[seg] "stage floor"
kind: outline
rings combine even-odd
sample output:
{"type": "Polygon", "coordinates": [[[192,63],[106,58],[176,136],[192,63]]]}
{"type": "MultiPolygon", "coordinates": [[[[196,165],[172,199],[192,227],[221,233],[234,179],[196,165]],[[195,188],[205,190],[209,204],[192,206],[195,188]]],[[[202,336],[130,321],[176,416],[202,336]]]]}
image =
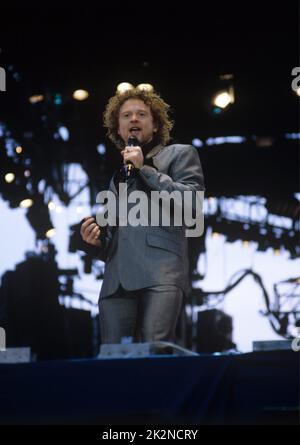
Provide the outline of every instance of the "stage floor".
{"type": "Polygon", "coordinates": [[[202,355],[197,357],[181,356],[151,356],[144,358],[131,358],[52,361],[21,364],[0,364],[0,424],[78,424],[82,425],[125,424],[203,425],[208,424],[298,424],[297,410],[299,406],[299,353],[291,351],[270,351],[233,355],[202,355]]]}

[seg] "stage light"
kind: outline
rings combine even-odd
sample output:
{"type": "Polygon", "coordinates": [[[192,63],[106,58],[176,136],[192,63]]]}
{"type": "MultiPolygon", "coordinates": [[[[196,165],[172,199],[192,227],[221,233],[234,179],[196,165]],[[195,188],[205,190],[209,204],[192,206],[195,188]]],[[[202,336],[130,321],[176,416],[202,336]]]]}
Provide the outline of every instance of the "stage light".
{"type": "Polygon", "coordinates": [[[18,154],[22,153],[23,149],[21,146],[17,146],[15,149],[16,153],[18,154]]]}
{"type": "Polygon", "coordinates": [[[286,133],[285,136],[285,138],[291,140],[291,139],[294,140],[299,140],[300,138],[300,133],[286,133]]]}
{"type": "Polygon", "coordinates": [[[101,143],[101,145],[100,143],[97,147],[97,152],[102,155],[106,153],[106,147],[105,145],[101,143]]]}
{"type": "Polygon", "coordinates": [[[52,229],[47,230],[45,234],[47,238],[51,238],[55,236],[56,233],[54,228],[50,228],[52,229]]]}
{"type": "Polygon", "coordinates": [[[30,170],[25,170],[24,173],[25,178],[26,177],[30,177],[31,173],[30,170]]]}
{"type": "Polygon", "coordinates": [[[151,92],[155,91],[154,90],[154,88],[151,84],[147,83],[142,83],[138,85],[137,84],[137,89],[144,91],[151,92]]]}
{"type": "Polygon", "coordinates": [[[198,138],[194,138],[192,141],[192,145],[196,147],[201,147],[203,146],[203,142],[199,139],[198,138]]]}
{"type": "Polygon", "coordinates": [[[14,173],[9,173],[5,174],[5,181],[8,183],[10,183],[14,181],[15,177],[14,173]]]}
{"type": "Polygon", "coordinates": [[[233,104],[235,101],[235,97],[233,83],[233,78],[234,78],[233,74],[226,74],[224,75],[220,75],[219,78],[220,85],[219,86],[220,89],[218,93],[214,96],[213,100],[213,104],[216,108],[217,107],[214,111],[214,112],[218,111],[219,112],[224,109],[230,104],[233,104]]]}
{"type": "Polygon", "coordinates": [[[22,207],[26,208],[31,205],[31,201],[32,196],[24,186],[24,184],[16,184],[17,181],[13,181],[9,183],[7,181],[3,181],[1,191],[3,198],[9,202],[10,208],[15,209],[21,206],[22,207]]]}
{"type": "Polygon", "coordinates": [[[41,195],[36,195],[34,204],[27,210],[26,217],[36,234],[37,239],[42,239],[49,238],[54,235],[53,230],[53,226],[50,217],[48,208],[46,204],[45,204],[41,195]]]}
{"type": "Polygon", "coordinates": [[[246,137],[242,136],[222,136],[214,138],[211,137],[209,138],[205,141],[207,146],[217,145],[226,144],[224,143],[236,144],[240,144],[246,142],[246,137]]]}
{"type": "Polygon", "coordinates": [[[23,200],[22,200],[19,205],[20,207],[24,208],[28,208],[32,206],[33,204],[33,200],[28,198],[23,200]]]}
{"type": "Polygon", "coordinates": [[[35,104],[39,102],[43,101],[44,97],[43,95],[33,95],[28,98],[30,99],[28,99],[31,104],[35,104]]]}
{"type": "Polygon", "coordinates": [[[73,98],[76,100],[81,101],[86,100],[89,96],[89,95],[88,91],[82,89],[78,89],[73,92],[73,98]]]}
{"type": "Polygon", "coordinates": [[[50,210],[54,210],[56,207],[55,203],[52,201],[51,200],[48,204],[49,211],[50,210]]]}
{"type": "Polygon", "coordinates": [[[221,91],[223,92],[220,92],[215,96],[213,100],[213,104],[217,107],[221,108],[222,109],[226,108],[232,101],[230,94],[226,91],[221,91]]]}
{"type": "Polygon", "coordinates": [[[120,94],[122,94],[129,90],[134,88],[132,84],[125,82],[121,82],[123,83],[118,84],[116,92],[120,94]]]}
{"type": "Polygon", "coordinates": [[[69,140],[69,131],[65,126],[61,126],[58,128],[58,132],[62,140],[67,141],[69,140]]]}

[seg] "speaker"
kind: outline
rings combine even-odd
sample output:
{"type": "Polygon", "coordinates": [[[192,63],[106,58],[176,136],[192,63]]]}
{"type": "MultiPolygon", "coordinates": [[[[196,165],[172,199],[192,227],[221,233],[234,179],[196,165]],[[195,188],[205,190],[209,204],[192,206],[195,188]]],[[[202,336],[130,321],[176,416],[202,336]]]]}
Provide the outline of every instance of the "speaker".
{"type": "Polygon", "coordinates": [[[202,311],[198,312],[196,347],[198,353],[206,353],[221,352],[236,348],[236,345],[232,341],[232,332],[233,330],[232,317],[217,309],[202,311]]]}

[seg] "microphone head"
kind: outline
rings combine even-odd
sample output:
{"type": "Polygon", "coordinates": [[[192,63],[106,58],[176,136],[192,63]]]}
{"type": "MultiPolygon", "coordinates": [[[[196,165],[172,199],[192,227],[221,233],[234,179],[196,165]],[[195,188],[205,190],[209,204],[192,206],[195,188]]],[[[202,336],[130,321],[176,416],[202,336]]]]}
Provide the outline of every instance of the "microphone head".
{"type": "Polygon", "coordinates": [[[127,146],[138,146],[139,144],[139,143],[138,139],[134,136],[130,136],[128,139],[127,146]]]}

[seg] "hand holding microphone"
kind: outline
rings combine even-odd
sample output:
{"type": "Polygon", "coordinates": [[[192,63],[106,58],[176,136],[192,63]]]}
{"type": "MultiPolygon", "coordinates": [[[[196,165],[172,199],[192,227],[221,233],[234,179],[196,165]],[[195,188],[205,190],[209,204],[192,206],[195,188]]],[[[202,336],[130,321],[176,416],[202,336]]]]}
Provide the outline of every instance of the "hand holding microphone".
{"type": "Polygon", "coordinates": [[[135,168],[139,169],[143,166],[144,162],[144,159],[141,147],[139,146],[139,142],[137,138],[133,136],[129,136],[127,144],[124,150],[123,149],[121,153],[123,156],[124,162],[126,165],[126,176],[129,177],[134,167],[135,168]]]}

